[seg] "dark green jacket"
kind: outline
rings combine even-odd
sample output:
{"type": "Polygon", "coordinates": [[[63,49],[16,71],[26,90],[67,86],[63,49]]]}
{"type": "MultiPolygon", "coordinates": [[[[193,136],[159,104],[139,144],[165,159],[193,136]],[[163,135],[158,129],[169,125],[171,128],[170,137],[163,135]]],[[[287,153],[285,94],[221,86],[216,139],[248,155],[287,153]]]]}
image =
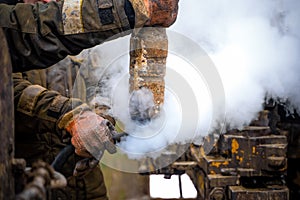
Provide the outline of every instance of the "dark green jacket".
{"type": "MultiPolygon", "coordinates": [[[[15,115],[15,157],[20,158],[24,158],[29,166],[36,160],[41,159],[51,164],[56,156],[67,144],[70,144],[70,135],[62,130],[58,130],[57,126],[57,121],[64,112],[68,112],[73,106],[82,104],[84,100],[70,98],[72,95],[71,91],[76,77],[76,82],[80,82],[82,89],[80,93],[83,97],[86,94],[84,90],[86,87],[77,75],[79,63],[73,61],[68,57],[57,64],[47,69],[39,70],[34,70],[22,73],[13,73],[14,87],[15,115]]],[[[76,161],[83,159],[73,154],[65,164],[62,172],[66,177],[68,181],[68,187],[60,190],[56,190],[52,192],[52,199],[94,199],[103,200],[107,199],[105,186],[102,173],[99,167],[95,168],[92,172],[82,179],[79,179],[72,176],[73,171],[76,161]]]]}
{"type": "Polygon", "coordinates": [[[79,53],[83,50],[94,46],[100,44],[111,37],[130,29],[130,27],[126,13],[135,13],[130,5],[125,14],[125,0],[65,0],[60,2],[51,1],[50,3],[22,4],[12,5],[0,4],[0,24],[6,36],[11,56],[13,70],[14,72],[40,68],[46,68],[56,63],[64,58],[68,55],[75,55],[79,53]]]}
{"type": "MultiPolygon", "coordinates": [[[[4,32],[8,46],[13,70],[15,72],[23,72],[31,69],[46,68],[56,63],[64,58],[68,55],[75,55],[79,53],[84,49],[100,44],[111,37],[130,29],[128,19],[125,10],[125,1],[128,9],[128,1],[122,0],[65,0],[60,2],[41,3],[31,4],[22,4],[12,5],[0,4],[0,33],[4,32]]],[[[16,157],[25,158],[29,165],[37,159],[42,159],[50,164],[59,151],[69,143],[70,136],[62,130],[58,130],[56,124],[59,117],[74,106],[82,104],[82,101],[78,99],[70,99],[53,90],[47,90],[40,86],[31,84],[40,84],[47,83],[47,72],[39,72],[41,76],[28,81],[31,77],[30,73],[26,74],[14,74],[14,93],[16,133],[15,138],[16,150],[15,148],[16,157]]],[[[68,161],[64,169],[63,174],[68,178],[68,187],[54,193],[53,199],[106,199],[106,192],[101,171],[99,168],[95,168],[90,174],[83,179],[78,179],[72,176],[72,171],[77,160],[82,159],[74,155],[68,161]]],[[[132,7],[129,6],[132,14],[132,7]]],[[[44,85],[44,87],[49,87],[49,85],[44,85]]]]}

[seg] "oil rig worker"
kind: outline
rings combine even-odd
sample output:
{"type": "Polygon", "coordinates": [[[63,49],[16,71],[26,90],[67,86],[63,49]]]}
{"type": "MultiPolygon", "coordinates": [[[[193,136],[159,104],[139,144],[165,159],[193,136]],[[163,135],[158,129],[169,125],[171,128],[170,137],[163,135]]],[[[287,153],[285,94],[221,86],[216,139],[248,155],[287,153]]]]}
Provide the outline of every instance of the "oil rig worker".
{"type": "MultiPolygon", "coordinates": [[[[111,131],[106,124],[110,123],[114,125],[113,118],[108,116],[104,109],[100,109],[104,112],[95,114],[92,110],[94,106],[88,107],[88,101],[86,78],[80,73],[78,73],[81,62],[75,59],[70,55],[58,63],[46,69],[32,70],[21,73],[13,73],[15,112],[15,157],[26,159],[26,164],[30,167],[36,160],[42,160],[50,164],[60,152],[71,143],[75,146],[76,153],[72,153],[65,161],[61,169],[57,169],[67,178],[67,187],[51,190],[51,199],[92,199],[107,200],[107,193],[102,172],[98,164],[104,150],[107,147],[110,153],[114,153],[115,149],[111,139],[111,131]],[[97,149],[90,149],[90,151],[99,151],[102,154],[93,153],[96,156],[91,155],[81,143],[80,139],[86,137],[91,146],[97,146],[97,149]],[[80,95],[73,99],[72,89],[80,84],[76,93],[80,95]],[[90,134],[98,134],[99,138],[95,137],[90,134]]],[[[105,102],[98,102],[97,106],[108,109],[109,105],[105,102]]]]}
{"type": "Polygon", "coordinates": [[[47,68],[61,60],[68,55],[76,55],[83,50],[100,44],[109,38],[125,31],[137,27],[150,26],[167,27],[173,24],[176,19],[178,8],[178,0],[97,0],[91,0],[73,1],[75,0],[51,1],[48,3],[38,2],[33,4],[21,3],[14,5],[9,5],[1,2],[5,2],[9,0],[1,0],[0,3],[0,32],[4,32],[5,38],[8,44],[12,67],[14,72],[18,72],[40,68],[47,68]]]}
{"type": "MultiPolygon", "coordinates": [[[[8,47],[7,58],[10,58],[13,72],[23,72],[31,69],[46,68],[56,63],[69,55],[77,54],[83,50],[99,44],[116,34],[135,27],[150,26],[168,27],[176,20],[178,5],[178,0],[160,1],[132,0],[103,0],[97,1],[89,0],[77,1],[65,0],[67,1],[56,2],[27,4],[19,3],[15,5],[0,4],[0,34],[4,34],[8,47]]],[[[59,198],[68,199],[107,199],[105,187],[101,179],[101,171],[96,167],[105,149],[114,154],[115,148],[111,141],[112,133],[110,122],[91,111],[88,105],[78,99],[64,96],[57,92],[48,89],[24,79],[23,74],[18,73],[14,75],[14,98],[16,117],[16,123],[20,123],[20,127],[16,127],[16,132],[21,129],[23,133],[31,133],[31,135],[24,134],[17,138],[18,141],[36,136],[40,143],[37,147],[32,139],[32,151],[37,154],[48,146],[40,144],[47,141],[55,150],[53,155],[49,157],[48,163],[54,158],[55,154],[67,144],[72,142],[77,156],[73,162],[75,173],[68,175],[68,189],[60,194],[70,194],[59,198]],[[35,134],[44,132],[49,134],[35,134]],[[86,158],[83,163],[81,158],[86,158]],[[96,182],[95,177],[100,177],[96,182]],[[82,180],[78,183],[76,179],[82,180]],[[81,171],[85,176],[81,176],[81,171]]],[[[28,157],[29,163],[34,160],[32,156],[32,161],[28,157]]]]}

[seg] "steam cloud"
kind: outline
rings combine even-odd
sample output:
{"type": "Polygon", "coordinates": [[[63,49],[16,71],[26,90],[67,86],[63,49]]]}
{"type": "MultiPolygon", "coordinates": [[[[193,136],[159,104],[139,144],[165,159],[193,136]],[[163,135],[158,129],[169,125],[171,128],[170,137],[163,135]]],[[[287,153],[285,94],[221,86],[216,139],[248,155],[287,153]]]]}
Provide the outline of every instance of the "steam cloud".
{"type": "Polygon", "coordinates": [[[300,106],[300,95],[299,91],[300,75],[299,59],[300,47],[300,14],[299,10],[300,6],[300,2],[296,0],[270,0],[266,1],[254,0],[235,0],[231,1],[221,0],[203,1],[205,0],[190,0],[189,2],[181,1],[178,19],[172,28],[173,29],[195,40],[210,55],[219,71],[225,89],[226,101],[226,115],[227,121],[233,127],[240,127],[247,124],[256,117],[256,113],[262,109],[262,104],[266,95],[270,97],[277,97],[281,99],[289,99],[292,105],[299,110],[300,106]]]}
{"type": "MultiPolygon", "coordinates": [[[[179,13],[176,23],[170,28],[190,38],[200,45],[212,59],[222,79],[225,92],[226,103],[226,120],[232,128],[239,128],[248,124],[257,117],[257,113],[262,110],[262,105],[266,96],[282,99],[288,99],[299,111],[300,107],[300,69],[299,65],[300,57],[300,1],[296,0],[230,0],[190,0],[188,1],[180,1],[179,13]]],[[[181,143],[191,142],[195,137],[187,127],[185,135],[178,136],[174,134],[182,120],[180,116],[176,117],[181,111],[176,99],[170,92],[166,93],[164,120],[158,119],[145,127],[135,125],[128,116],[128,111],[124,108],[128,107],[128,76],[124,75],[124,70],[128,75],[128,57],[124,56],[114,63],[108,63],[115,67],[106,71],[107,75],[102,82],[106,91],[115,91],[107,96],[113,97],[113,114],[119,118],[126,126],[126,131],[133,134],[118,145],[129,152],[138,152],[142,155],[154,151],[174,142],[181,143]],[[159,130],[161,133],[157,135],[152,135],[159,130]],[[158,129],[163,126],[163,130],[158,129]]],[[[201,117],[200,127],[197,133],[196,138],[208,134],[211,129],[206,127],[209,122],[205,117],[210,118],[211,106],[204,95],[200,106],[205,110],[201,117]]],[[[96,48],[96,56],[102,55],[98,62],[108,59],[105,50],[106,46],[96,48]]],[[[168,57],[170,63],[177,63],[171,61],[172,57],[168,57]]],[[[182,68],[182,65],[173,67],[182,68]]],[[[199,86],[199,90],[204,88],[199,86]]]]}

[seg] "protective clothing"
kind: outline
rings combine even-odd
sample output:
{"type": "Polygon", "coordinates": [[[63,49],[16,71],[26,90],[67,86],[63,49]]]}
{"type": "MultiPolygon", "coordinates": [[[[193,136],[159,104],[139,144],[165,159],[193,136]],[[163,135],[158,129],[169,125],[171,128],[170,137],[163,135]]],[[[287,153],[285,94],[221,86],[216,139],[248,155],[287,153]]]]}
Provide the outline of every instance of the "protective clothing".
{"type": "Polygon", "coordinates": [[[124,33],[124,31],[129,30],[134,27],[153,26],[169,27],[176,19],[178,7],[178,0],[161,0],[157,1],[151,0],[84,0],[80,1],[68,0],[64,0],[58,2],[52,1],[48,3],[22,4],[12,5],[0,4],[0,25],[5,33],[10,51],[13,69],[14,72],[36,69],[46,68],[56,63],[64,58],[68,55],[77,55],[83,50],[102,43],[106,40],[119,33],[119,37],[131,32],[124,33]]]}
{"type": "MultiPolygon", "coordinates": [[[[109,38],[132,28],[144,25],[149,19],[140,19],[139,11],[147,9],[143,7],[134,7],[125,0],[65,0],[58,2],[52,1],[46,4],[42,3],[28,4],[18,4],[14,6],[0,4],[0,32],[4,31],[9,48],[12,65],[14,72],[23,72],[30,69],[46,68],[56,63],[69,55],[76,55],[84,49],[100,44],[109,38]]],[[[54,159],[55,155],[70,142],[70,135],[57,126],[60,117],[72,109],[84,103],[79,99],[66,97],[55,91],[46,89],[36,84],[48,84],[46,80],[33,78],[33,80],[41,83],[25,81],[23,74],[14,74],[14,93],[16,132],[15,138],[16,148],[15,153],[17,157],[25,158],[28,166],[37,159],[42,159],[50,164],[54,159]]],[[[92,171],[82,178],[72,176],[75,164],[83,158],[73,155],[67,162],[66,166],[63,170],[63,174],[67,177],[68,187],[53,193],[53,199],[107,199],[106,192],[101,171],[98,167],[93,167],[94,162],[88,164],[92,171]]],[[[42,76],[46,70],[37,72],[44,78],[49,76],[42,76]]],[[[78,172],[85,167],[77,166],[78,172]]],[[[64,88],[69,95],[71,90],[64,88]]],[[[164,22],[156,25],[165,26],[164,22]]],[[[65,84],[68,85],[70,81],[66,80],[65,84]]],[[[28,72],[28,80],[31,78],[28,72]]]]}
{"type": "Polygon", "coordinates": [[[85,158],[81,160],[80,160],[76,163],[75,168],[73,174],[75,176],[81,178],[88,174],[89,173],[99,164],[99,160],[98,160],[94,158],[85,158]]]}
{"type": "MultiPolygon", "coordinates": [[[[75,55],[79,53],[84,49],[100,44],[109,38],[119,33],[130,30],[130,26],[125,11],[125,0],[85,0],[81,1],[67,0],[58,2],[52,1],[46,4],[41,2],[33,4],[25,4],[21,3],[13,6],[12,5],[0,4],[0,25],[5,33],[9,48],[14,72],[40,68],[46,68],[56,63],[64,58],[68,55],[75,55]]],[[[134,12],[130,10],[126,12],[134,12]]]]}
{"type": "MultiPolygon", "coordinates": [[[[83,97],[88,89],[92,87],[93,83],[85,84],[89,80],[87,74],[92,72],[77,75],[80,62],[69,57],[51,67],[43,70],[34,70],[22,73],[13,73],[15,112],[15,154],[17,158],[24,158],[29,166],[39,158],[49,163],[52,163],[56,155],[65,147],[70,144],[71,136],[65,130],[58,127],[59,120],[67,113],[71,111],[75,107],[83,107],[89,109],[84,102],[86,98],[83,97]],[[77,94],[69,92],[75,87],[80,88],[77,94]],[[81,98],[68,98],[73,95],[77,95],[81,98]]],[[[107,200],[106,189],[102,173],[98,165],[98,160],[90,159],[86,159],[74,154],[67,160],[61,171],[67,179],[68,183],[68,187],[61,189],[52,192],[52,199],[92,199],[107,200]],[[74,172],[77,177],[73,176],[74,172]]]]}

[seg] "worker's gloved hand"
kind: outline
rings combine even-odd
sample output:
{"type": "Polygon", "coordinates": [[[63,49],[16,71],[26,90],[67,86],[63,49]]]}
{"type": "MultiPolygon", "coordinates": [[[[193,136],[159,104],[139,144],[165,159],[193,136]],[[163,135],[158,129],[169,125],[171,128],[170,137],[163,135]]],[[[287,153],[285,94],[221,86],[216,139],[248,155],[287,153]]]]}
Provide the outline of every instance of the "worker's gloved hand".
{"type": "Polygon", "coordinates": [[[106,149],[109,153],[116,153],[116,148],[112,139],[115,132],[114,127],[109,121],[101,117],[93,112],[89,109],[82,109],[82,105],[81,107],[74,109],[73,113],[69,112],[62,117],[59,127],[61,127],[68,131],[72,137],[71,142],[75,149],[75,153],[80,156],[88,158],[94,158],[99,161],[106,149]],[[77,111],[81,109],[81,112],[77,111]]]}
{"type": "Polygon", "coordinates": [[[65,128],[72,136],[71,141],[75,149],[75,153],[80,156],[87,157],[93,157],[98,160],[100,160],[106,148],[109,153],[116,153],[116,148],[112,142],[113,132],[111,123],[108,120],[104,119],[91,111],[85,111],[74,118],[72,122],[65,128]]]}
{"type": "Polygon", "coordinates": [[[168,27],[172,25],[176,20],[178,12],[178,4],[179,0],[130,0],[130,1],[135,12],[136,27],[149,26],[153,26],[168,27]]]}
{"type": "Polygon", "coordinates": [[[115,127],[116,122],[114,118],[110,114],[111,107],[110,102],[108,98],[102,97],[96,96],[98,97],[93,98],[89,103],[90,107],[94,109],[93,110],[95,113],[103,118],[109,120],[115,127]]]}

